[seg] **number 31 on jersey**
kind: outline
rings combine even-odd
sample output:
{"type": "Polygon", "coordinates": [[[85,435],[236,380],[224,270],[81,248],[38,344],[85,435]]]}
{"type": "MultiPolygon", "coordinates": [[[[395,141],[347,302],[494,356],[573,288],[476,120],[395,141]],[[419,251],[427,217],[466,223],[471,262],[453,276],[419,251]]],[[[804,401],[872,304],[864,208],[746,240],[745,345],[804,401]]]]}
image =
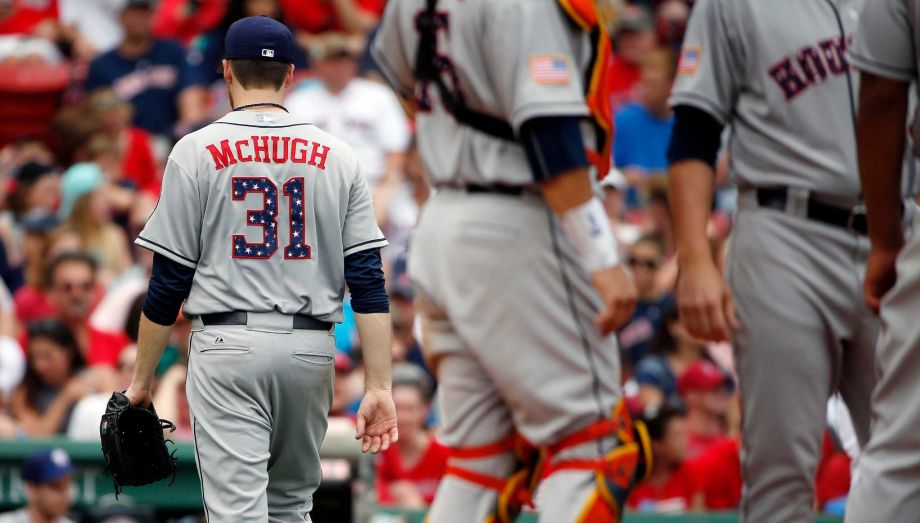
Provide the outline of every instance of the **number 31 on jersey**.
{"type": "MultiPolygon", "coordinates": [[[[263,204],[261,210],[248,210],[246,214],[247,225],[262,228],[262,241],[255,243],[246,242],[246,234],[234,234],[232,238],[232,258],[266,260],[272,257],[278,249],[278,186],[268,177],[235,177],[231,179],[232,185],[232,197],[234,201],[244,201],[249,193],[262,194],[263,204]]],[[[282,193],[288,200],[289,239],[284,251],[284,259],[310,260],[312,256],[311,248],[306,242],[305,181],[303,177],[294,177],[286,181],[282,186],[282,193]]]]}

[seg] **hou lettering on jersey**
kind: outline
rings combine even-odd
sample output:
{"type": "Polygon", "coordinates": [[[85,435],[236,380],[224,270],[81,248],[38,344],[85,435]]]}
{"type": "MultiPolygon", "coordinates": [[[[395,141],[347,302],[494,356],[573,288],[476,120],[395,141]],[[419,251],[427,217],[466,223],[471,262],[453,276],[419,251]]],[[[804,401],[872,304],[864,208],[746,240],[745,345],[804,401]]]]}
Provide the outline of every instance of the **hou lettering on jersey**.
{"type": "Polygon", "coordinates": [[[769,74],[782,90],[787,101],[791,100],[813,85],[820,84],[827,80],[830,75],[844,75],[848,73],[849,69],[845,56],[846,45],[841,36],[820,41],[814,46],[810,45],[796,51],[794,55],[786,57],[774,65],[769,70],[769,74]]]}
{"type": "Polygon", "coordinates": [[[213,158],[216,170],[220,170],[228,166],[238,163],[254,162],[273,163],[304,163],[324,171],[326,159],[330,148],[325,145],[300,138],[294,138],[287,136],[252,136],[247,139],[236,140],[232,145],[228,139],[221,140],[218,144],[210,144],[205,147],[213,158]]]}

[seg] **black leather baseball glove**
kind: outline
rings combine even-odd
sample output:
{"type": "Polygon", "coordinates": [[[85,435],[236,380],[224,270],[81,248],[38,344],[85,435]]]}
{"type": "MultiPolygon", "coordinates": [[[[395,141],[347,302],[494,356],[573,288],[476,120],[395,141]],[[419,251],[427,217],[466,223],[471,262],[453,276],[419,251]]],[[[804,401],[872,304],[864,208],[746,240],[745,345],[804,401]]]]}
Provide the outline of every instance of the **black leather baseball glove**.
{"type": "Polygon", "coordinates": [[[152,404],[148,407],[132,407],[127,397],[122,392],[114,392],[108,403],[106,411],[101,420],[100,430],[103,456],[106,462],[106,468],[113,477],[116,495],[121,492],[122,486],[140,486],[158,481],[170,476],[175,477],[176,459],[167,447],[167,441],[164,436],[164,430],[175,431],[175,426],[172,422],[160,419],[156,413],[152,404]]]}

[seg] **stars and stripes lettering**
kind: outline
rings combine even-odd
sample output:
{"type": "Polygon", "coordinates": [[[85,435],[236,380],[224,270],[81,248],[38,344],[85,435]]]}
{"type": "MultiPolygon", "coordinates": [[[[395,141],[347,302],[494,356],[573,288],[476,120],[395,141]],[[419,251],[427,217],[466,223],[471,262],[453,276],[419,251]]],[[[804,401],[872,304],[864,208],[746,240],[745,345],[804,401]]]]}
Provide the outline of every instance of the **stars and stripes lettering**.
{"type": "MultiPolygon", "coordinates": [[[[262,194],[262,208],[258,210],[246,210],[246,226],[261,227],[262,242],[248,242],[245,234],[233,234],[232,239],[232,257],[240,259],[255,259],[266,260],[272,257],[278,249],[278,228],[279,202],[277,185],[270,179],[265,177],[235,177],[231,179],[232,200],[237,201],[244,201],[250,193],[262,194]]],[[[283,195],[288,197],[289,233],[289,245],[284,248],[284,259],[311,260],[312,249],[306,242],[306,209],[305,180],[302,176],[289,179],[282,186],[283,195]]]]}
{"type": "Polygon", "coordinates": [[[245,234],[234,234],[232,238],[232,254],[234,258],[267,259],[271,257],[277,249],[278,239],[276,220],[278,200],[277,193],[277,187],[268,177],[233,177],[232,182],[232,196],[235,201],[245,200],[250,193],[262,194],[262,210],[247,210],[247,225],[253,227],[260,227],[262,231],[262,241],[255,243],[247,242],[245,234]]]}
{"type": "Polygon", "coordinates": [[[305,182],[303,177],[289,179],[282,187],[283,194],[289,198],[290,220],[290,243],[284,250],[284,259],[311,259],[311,248],[306,243],[306,215],[304,198],[305,182]]]}

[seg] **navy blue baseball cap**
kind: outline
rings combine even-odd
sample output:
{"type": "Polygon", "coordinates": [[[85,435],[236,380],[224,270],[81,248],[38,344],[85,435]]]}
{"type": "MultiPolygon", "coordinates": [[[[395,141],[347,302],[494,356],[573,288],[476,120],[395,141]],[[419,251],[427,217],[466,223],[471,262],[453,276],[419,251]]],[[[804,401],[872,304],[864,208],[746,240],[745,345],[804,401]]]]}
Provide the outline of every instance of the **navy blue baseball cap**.
{"type": "Polygon", "coordinates": [[[254,16],[240,19],[230,26],[225,37],[225,59],[261,60],[276,61],[291,64],[294,60],[294,39],[289,29],[283,24],[271,18],[263,16],[254,16]]]}
{"type": "Polygon", "coordinates": [[[21,470],[22,479],[27,482],[38,484],[45,484],[73,474],[74,468],[70,458],[66,451],[61,448],[55,448],[53,449],[41,450],[29,456],[22,465],[21,470]]]}

